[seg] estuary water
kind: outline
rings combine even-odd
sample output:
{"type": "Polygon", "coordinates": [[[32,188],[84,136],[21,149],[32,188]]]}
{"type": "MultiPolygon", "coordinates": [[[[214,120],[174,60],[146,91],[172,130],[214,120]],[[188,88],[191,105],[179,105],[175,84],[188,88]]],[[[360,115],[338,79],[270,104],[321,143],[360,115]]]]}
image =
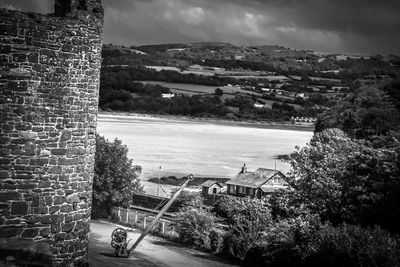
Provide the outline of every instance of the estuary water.
{"type": "Polygon", "coordinates": [[[163,118],[144,116],[125,116],[100,114],[98,118],[98,133],[110,140],[117,138],[129,148],[129,157],[133,159],[134,164],[142,166],[143,172],[142,180],[154,177],[172,175],[180,177],[191,173],[198,177],[223,177],[230,178],[237,174],[245,162],[249,172],[261,167],[266,168],[276,168],[286,173],[290,168],[289,164],[274,159],[275,155],[289,154],[298,146],[304,146],[312,136],[312,131],[287,130],[259,128],[248,126],[231,125],[191,120],[163,118]]]}

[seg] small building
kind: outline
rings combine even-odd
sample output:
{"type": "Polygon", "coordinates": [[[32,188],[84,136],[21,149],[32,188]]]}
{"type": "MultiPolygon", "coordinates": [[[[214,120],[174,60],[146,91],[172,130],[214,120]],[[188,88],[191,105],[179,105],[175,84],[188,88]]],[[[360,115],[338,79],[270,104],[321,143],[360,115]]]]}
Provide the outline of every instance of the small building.
{"type": "Polygon", "coordinates": [[[217,194],[221,193],[223,186],[222,184],[216,181],[210,180],[208,180],[202,184],[202,195],[206,196],[207,195],[217,194]]]}
{"type": "Polygon", "coordinates": [[[255,198],[261,198],[265,196],[278,190],[287,190],[288,187],[287,178],[281,171],[263,168],[259,168],[254,172],[248,172],[246,166],[244,165],[241,172],[237,174],[234,178],[226,182],[227,186],[227,194],[235,196],[244,197],[248,196],[255,198]]]}
{"type": "Polygon", "coordinates": [[[165,98],[170,99],[176,96],[175,95],[174,93],[162,93],[162,98],[165,98]]]}
{"type": "Polygon", "coordinates": [[[255,107],[253,108],[261,109],[265,107],[265,104],[259,103],[258,102],[253,105],[255,107]]]}
{"type": "Polygon", "coordinates": [[[300,93],[296,93],[295,96],[296,97],[300,98],[304,100],[310,99],[309,98],[309,97],[306,93],[302,92],[298,92],[300,93]]]}

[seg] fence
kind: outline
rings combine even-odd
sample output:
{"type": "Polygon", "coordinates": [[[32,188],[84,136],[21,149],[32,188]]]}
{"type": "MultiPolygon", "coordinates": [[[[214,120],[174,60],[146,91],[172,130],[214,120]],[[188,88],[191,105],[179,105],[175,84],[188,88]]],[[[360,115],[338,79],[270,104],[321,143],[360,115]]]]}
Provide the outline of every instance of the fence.
{"type": "MultiPolygon", "coordinates": [[[[127,225],[136,227],[141,229],[145,229],[154,219],[155,217],[154,213],[158,211],[149,210],[147,211],[144,209],[139,210],[134,208],[129,209],[117,207],[113,207],[111,212],[118,216],[120,222],[127,225]]],[[[166,217],[161,217],[156,223],[152,230],[154,232],[161,233],[159,234],[164,235],[167,233],[172,231],[171,225],[173,221],[165,218],[166,217]]],[[[173,215],[168,215],[171,217],[173,215]]]]}
{"type": "MultiPolygon", "coordinates": [[[[132,198],[131,205],[139,206],[144,208],[151,209],[156,209],[156,207],[158,207],[160,203],[164,203],[164,204],[160,206],[162,207],[166,204],[169,199],[169,198],[160,197],[151,195],[143,194],[135,194],[132,198]]],[[[170,212],[176,212],[181,208],[183,203],[178,199],[174,201],[168,210],[170,212]]]]}

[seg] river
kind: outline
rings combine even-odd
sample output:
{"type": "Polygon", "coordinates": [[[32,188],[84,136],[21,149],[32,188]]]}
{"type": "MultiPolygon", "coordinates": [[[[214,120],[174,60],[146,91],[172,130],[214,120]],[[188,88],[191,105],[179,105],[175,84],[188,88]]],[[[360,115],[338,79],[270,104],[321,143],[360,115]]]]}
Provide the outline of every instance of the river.
{"type": "Polygon", "coordinates": [[[100,114],[98,118],[98,132],[110,140],[118,137],[129,149],[129,157],[133,159],[134,164],[142,166],[143,170],[142,181],[152,177],[172,175],[179,177],[191,173],[199,177],[231,177],[238,173],[245,162],[249,172],[261,167],[266,168],[276,168],[286,173],[290,168],[289,164],[274,159],[275,155],[289,154],[294,150],[296,145],[302,146],[308,142],[312,135],[312,131],[307,131],[271,129],[203,122],[179,119],[160,118],[147,116],[120,116],[100,114]]]}

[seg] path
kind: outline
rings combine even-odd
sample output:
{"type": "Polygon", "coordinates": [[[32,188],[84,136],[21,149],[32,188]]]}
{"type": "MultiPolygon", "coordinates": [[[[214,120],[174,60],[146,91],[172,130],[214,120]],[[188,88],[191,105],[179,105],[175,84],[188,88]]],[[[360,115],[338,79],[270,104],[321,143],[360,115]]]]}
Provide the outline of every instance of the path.
{"type": "MultiPolygon", "coordinates": [[[[235,266],[224,261],[211,254],[188,248],[161,238],[148,235],[131,254],[130,258],[115,258],[114,251],[111,247],[111,232],[119,226],[109,223],[96,221],[92,221],[90,225],[91,229],[89,248],[88,262],[90,266],[97,266],[104,267],[111,266],[115,267],[132,266],[151,266],[184,267],[188,266],[193,267],[209,266],[222,267],[235,266]]],[[[128,239],[132,239],[133,243],[139,236],[141,232],[135,231],[133,232],[128,232],[128,239]]]]}

